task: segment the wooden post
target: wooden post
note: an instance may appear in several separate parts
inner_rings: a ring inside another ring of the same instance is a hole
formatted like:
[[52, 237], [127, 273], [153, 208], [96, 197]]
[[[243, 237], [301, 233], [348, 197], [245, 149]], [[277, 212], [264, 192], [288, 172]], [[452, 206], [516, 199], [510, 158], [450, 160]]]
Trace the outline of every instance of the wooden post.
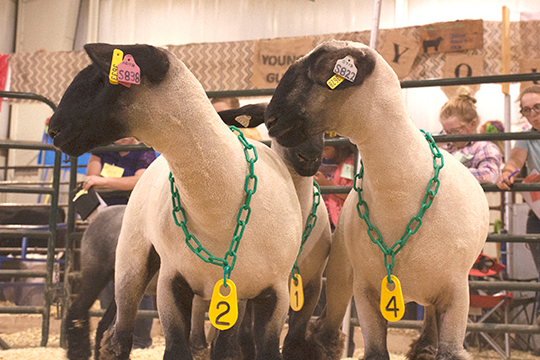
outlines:
[[[510, 11], [508, 7], [504, 6], [502, 8], [502, 16], [501, 39], [501, 74], [504, 75], [510, 74], [511, 49], [510, 48]], [[502, 93], [509, 95], [509, 83], [502, 83]]]

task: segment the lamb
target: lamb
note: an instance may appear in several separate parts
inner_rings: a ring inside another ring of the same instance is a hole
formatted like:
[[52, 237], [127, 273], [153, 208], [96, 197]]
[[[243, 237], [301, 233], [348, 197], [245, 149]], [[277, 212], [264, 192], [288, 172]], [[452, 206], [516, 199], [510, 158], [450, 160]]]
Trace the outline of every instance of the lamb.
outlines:
[[[105, 331], [101, 342], [100, 359], [128, 359], [131, 348], [133, 325], [139, 300], [154, 273], [149, 265], [153, 260], [152, 247], [161, 260], [157, 289], [158, 310], [166, 341], [164, 359], [190, 359], [189, 334], [192, 298], [196, 294], [205, 299], [211, 299], [215, 284], [222, 297], [230, 297], [221, 293], [225, 280], [232, 294], [235, 283], [239, 303], [237, 324], [227, 331], [220, 331], [212, 349], [213, 358], [241, 358], [239, 346], [231, 340], [241, 319], [244, 301], [251, 298], [254, 308], [254, 335], [257, 351], [256, 359], [279, 359], [279, 337], [288, 309], [288, 278], [299, 249], [303, 226], [300, 206], [290, 174], [280, 157], [263, 144], [248, 142], [238, 137], [221, 122], [200, 84], [181, 61], [165, 50], [146, 45], [89, 44], [84, 47], [93, 63], [77, 75], [66, 91], [49, 124], [49, 133], [55, 145], [70, 156], [78, 156], [94, 147], [110, 143], [119, 138], [132, 135], [162, 154], [150, 165], [133, 190], [126, 210], [118, 243], [115, 268], [115, 296], [117, 311], [114, 324]], [[130, 54], [140, 69], [140, 84], [129, 87], [110, 84], [108, 78], [114, 48]], [[202, 260], [203, 248], [217, 258], [235, 251], [231, 240], [239, 223], [244, 225], [235, 263], [224, 260], [222, 268]], [[177, 191], [182, 202], [174, 206], [175, 216], [192, 236], [188, 236], [174, 221], [171, 195]], [[226, 315], [230, 326], [235, 319], [225, 312], [219, 313], [222, 303], [218, 302], [213, 311], [217, 312], [215, 323], [221, 322]], [[239, 209], [246, 205], [247, 192], [252, 194], [247, 210], [239, 213]], [[197, 255], [185, 243], [187, 238]], [[237, 305], [229, 300], [225, 307]], [[200, 242], [200, 246], [193, 244], [195, 238]], [[251, 177], [252, 168], [257, 180]], [[110, 315], [109, 308], [103, 319]]]
[[[423, 135], [415, 126], [406, 110], [397, 76], [379, 54], [367, 46], [351, 42], [333, 41], [320, 45], [289, 68], [278, 85], [265, 114], [269, 134], [284, 146], [293, 146], [323, 131], [332, 130], [356, 143], [363, 163], [362, 177], [344, 204], [334, 235], [327, 271], [327, 307], [318, 322], [320, 346], [327, 351], [329, 341], [339, 340], [339, 317], [343, 315], [348, 301], [353, 292], [365, 345], [364, 359], [389, 359], [386, 343], [387, 320], [394, 312], [401, 313], [401, 303], [398, 307], [399, 292], [381, 284], [381, 280], [399, 279], [405, 302], [414, 301], [425, 306], [425, 318], [422, 333], [407, 355], [411, 359], [469, 359], [463, 347], [469, 305], [468, 272], [483, 247], [488, 232], [489, 214], [486, 198], [481, 188], [466, 168], [447, 153], [436, 148], [433, 141]], [[355, 63], [349, 68], [355, 74], [331, 89], [327, 82], [335, 79], [333, 70], [338, 60]], [[390, 248], [399, 241], [400, 252], [395, 257], [383, 255], [376, 241]], [[323, 358], [339, 358], [340, 349], [319, 354]], [[394, 298], [381, 300], [391, 290]], [[411, 236], [405, 244], [401, 241], [407, 233]]]
[[[112, 205], [104, 208], [89, 225], [85, 232], [81, 241], [80, 257], [81, 267], [81, 279], [77, 297], [69, 307], [64, 324], [68, 348], [67, 353], [68, 359], [89, 359], [91, 355], [89, 311], [101, 292], [114, 277], [115, 252], [126, 205]], [[155, 281], [152, 281], [146, 293], [150, 295], [155, 295]], [[152, 264], [155, 268], [159, 268], [159, 262]]]
[[[321, 163], [321, 155], [324, 144], [324, 136], [320, 134], [293, 148], [285, 148], [273, 140], [270, 147], [279, 154], [289, 168], [299, 199], [303, 215], [303, 223], [310, 222], [314, 225], [309, 236], [306, 240], [303, 250], [298, 260], [298, 266], [303, 283], [305, 303], [300, 311], [289, 311], [289, 328], [285, 338], [282, 351], [284, 359], [314, 359], [315, 355], [312, 344], [306, 340], [310, 335], [308, 328], [311, 317], [318, 302], [322, 285], [322, 277], [328, 257], [332, 239], [329, 220], [326, 208], [320, 199], [321, 204], [316, 209], [316, 222], [313, 224], [313, 218], [311, 214], [314, 200], [313, 195], [313, 176], [317, 171]], [[267, 104], [254, 104], [231, 110], [222, 111], [218, 113], [226, 124], [241, 127], [254, 127], [264, 122], [264, 114]], [[309, 215], [312, 220], [307, 220]]]

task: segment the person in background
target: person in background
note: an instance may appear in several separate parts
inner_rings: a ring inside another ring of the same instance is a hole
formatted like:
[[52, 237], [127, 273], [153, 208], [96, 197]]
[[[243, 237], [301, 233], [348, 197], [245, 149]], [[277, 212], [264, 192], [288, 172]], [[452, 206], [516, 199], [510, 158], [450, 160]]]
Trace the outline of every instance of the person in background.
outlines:
[[[441, 147], [457, 158], [461, 163], [467, 167], [479, 183], [494, 183], [499, 174], [502, 161], [501, 153], [498, 147], [493, 143], [489, 141], [464, 141], [460, 142], [451, 142]], [[439, 119], [443, 129], [441, 133], [450, 135], [467, 134], [476, 134], [480, 121], [479, 116], [476, 110], [476, 99], [472, 96], [471, 91], [468, 87], [462, 86], [458, 88], [456, 96], [450, 99], [440, 110]]]
[[[87, 190], [91, 187], [97, 189], [104, 188], [127, 191], [132, 190], [148, 166], [156, 159], [156, 153], [152, 150], [146, 151], [111, 151], [95, 153], [91, 154], [87, 167], [86, 177], [83, 183], [83, 189]], [[128, 195], [103, 194], [99, 194], [108, 205], [123, 204], [127, 204], [128, 200]], [[119, 139], [113, 143], [116, 145], [139, 145], [139, 141], [132, 137]]]
[[[87, 190], [91, 187], [100, 188], [106, 188], [126, 191], [133, 190], [137, 182], [149, 165], [156, 159], [156, 155], [153, 150], [143, 151], [111, 151], [95, 153], [91, 154], [87, 167], [87, 172], [86, 177], [83, 183], [83, 189]], [[152, 339], [150, 335], [153, 322], [153, 318], [145, 318], [136, 320], [133, 339], [133, 348], [146, 348], [152, 345]], [[114, 297], [114, 283], [111, 281], [99, 295], [101, 309], [107, 309]], [[122, 195], [99, 193], [107, 205], [127, 204], [129, 195]], [[154, 310], [154, 301], [152, 296], [145, 294], [139, 305], [139, 309], [144, 310]], [[130, 137], [120, 139], [114, 142], [115, 145], [135, 145], [140, 144], [134, 137]]]
[[[515, 177], [514, 173], [523, 169], [525, 164], [529, 174], [534, 170], [540, 172], [540, 139], [535, 139], [531, 140], [517, 140], [511, 152], [508, 160], [504, 166], [497, 180], [497, 185], [500, 189], [509, 190], [514, 181]], [[523, 90], [517, 100], [520, 104], [520, 113], [525, 117], [532, 127], [530, 131], [536, 132], [540, 130], [540, 85], [532, 85]], [[526, 229], [526, 234], [536, 234], [540, 233], [540, 219], [531, 209], [528, 214]], [[540, 273], [540, 243], [527, 244], [530, 250], [539, 275]], [[540, 292], [537, 292], [537, 321], [540, 326]], [[540, 349], [536, 349], [535, 354], [540, 356]]]
[[[325, 145], [323, 149], [322, 162], [318, 172], [313, 176], [315, 181], [321, 186], [353, 186], [355, 173], [354, 159], [355, 151], [355, 146], [350, 143], [345, 144], [333, 145], [331, 146]], [[348, 194], [328, 194], [322, 196], [327, 207], [331, 223], [332, 231], [334, 230], [343, 204]], [[327, 138], [336, 137], [327, 134]]]
[[[228, 98], [212, 98], [211, 102], [217, 112], [223, 111], [225, 110], [236, 109], [240, 107], [239, 99], [235, 97], [230, 97]], [[242, 128], [238, 130], [240, 130], [246, 138], [249, 138], [253, 140], [262, 141], [262, 136], [257, 128]]]

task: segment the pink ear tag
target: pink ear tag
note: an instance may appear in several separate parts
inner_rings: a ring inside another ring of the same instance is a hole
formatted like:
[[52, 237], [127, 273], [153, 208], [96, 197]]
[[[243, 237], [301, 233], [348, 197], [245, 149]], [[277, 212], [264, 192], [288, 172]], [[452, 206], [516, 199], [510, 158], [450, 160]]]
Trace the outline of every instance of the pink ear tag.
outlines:
[[132, 55], [128, 54], [124, 56], [122, 63], [118, 64], [118, 82], [124, 86], [129, 87], [133, 84], [140, 84], [140, 69], [137, 65]]

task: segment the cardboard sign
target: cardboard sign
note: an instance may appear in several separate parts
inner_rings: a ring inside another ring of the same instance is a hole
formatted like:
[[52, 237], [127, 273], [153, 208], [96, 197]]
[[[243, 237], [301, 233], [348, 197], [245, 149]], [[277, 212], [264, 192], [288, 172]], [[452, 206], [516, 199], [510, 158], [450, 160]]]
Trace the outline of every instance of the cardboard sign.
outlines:
[[413, 38], [401, 34], [397, 31], [389, 30], [388, 33], [383, 41], [379, 52], [395, 72], [399, 79], [407, 77], [410, 73], [416, 58], [420, 49], [419, 43]]
[[[522, 73], [533, 73], [540, 72], [540, 59], [536, 58], [537, 59], [520, 59], [519, 64], [519, 72]], [[520, 92], [524, 90], [525, 88], [534, 84], [540, 84], [540, 81], [527, 81], [525, 82], [521, 82], [520, 85]]]
[[[484, 57], [480, 55], [452, 54], [446, 54], [446, 60], [443, 69], [443, 78], [457, 78], [477, 76], [483, 76], [483, 71]], [[454, 97], [459, 86], [443, 86], [441, 88], [448, 98]], [[480, 89], [480, 84], [473, 85], [466, 85], [472, 90], [472, 95]]]
[[475, 49], [483, 49], [483, 20], [460, 20], [460, 21], [437, 23], [425, 25], [420, 27], [420, 41], [423, 54], [431, 54], [447, 52], [452, 52]]
[[253, 57], [253, 66], [252, 71], [251, 84], [256, 88], [264, 89], [275, 88], [290, 65], [292, 65], [296, 60], [305, 55], [313, 49], [312, 40], [306, 36], [299, 38], [291, 38], [264, 40], [258, 40], [255, 45], [255, 49]]

